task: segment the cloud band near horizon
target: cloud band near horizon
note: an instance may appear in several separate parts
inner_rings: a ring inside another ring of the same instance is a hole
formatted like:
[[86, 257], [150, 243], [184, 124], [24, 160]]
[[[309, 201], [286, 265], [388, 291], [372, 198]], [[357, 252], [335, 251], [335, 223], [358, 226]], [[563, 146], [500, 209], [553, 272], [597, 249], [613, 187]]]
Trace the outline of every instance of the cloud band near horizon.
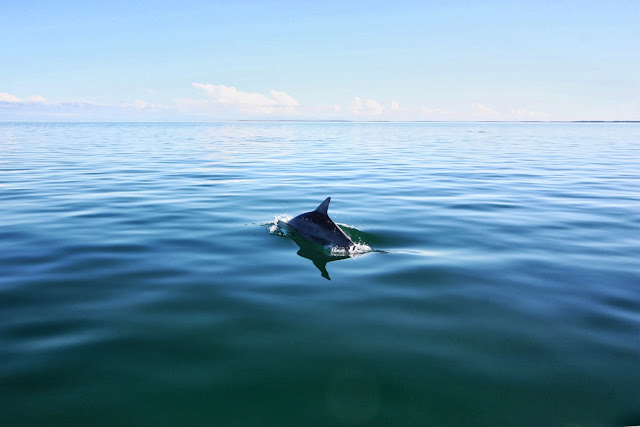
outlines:
[[195, 82], [190, 85], [202, 95], [180, 98], [167, 105], [137, 99], [116, 104], [103, 104], [86, 100], [52, 101], [40, 95], [21, 97], [5, 92], [0, 93], [0, 121], [17, 120], [113, 120], [219, 120], [252, 119], [365, 120], [416, 120], [453, 121], [463, 120], [528, 121], [541, 121], [553, 119], [549, 113], [533, 111], [523, 107], [514, 107], [505, 112], [500, 112], [482, 103], [474, 101], [453, 111], [431, 106], [405, 107], [396, 100], [384, 102], [371, 98], [354, 96], [349, 104], [337, 103], [329, 105], [306, 105], [285, 91], [272, 89], [264, 93], [244, 91], [233, 86]]

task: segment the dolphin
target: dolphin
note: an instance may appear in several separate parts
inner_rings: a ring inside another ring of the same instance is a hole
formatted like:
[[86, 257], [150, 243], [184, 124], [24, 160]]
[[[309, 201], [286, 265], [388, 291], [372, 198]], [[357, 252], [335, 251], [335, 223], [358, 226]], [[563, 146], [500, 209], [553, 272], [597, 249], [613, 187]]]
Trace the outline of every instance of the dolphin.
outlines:
[[324, 246], [335, 246], [341, 248], [348, 249], [355, 246], [354, 242], [346, 235], [334, 221], [330, 219], [327, 212], [331, 198], [328, 197], [313, 211], [301, 214], [290, 220], [288, 223], [301, 237], [308, 241]]

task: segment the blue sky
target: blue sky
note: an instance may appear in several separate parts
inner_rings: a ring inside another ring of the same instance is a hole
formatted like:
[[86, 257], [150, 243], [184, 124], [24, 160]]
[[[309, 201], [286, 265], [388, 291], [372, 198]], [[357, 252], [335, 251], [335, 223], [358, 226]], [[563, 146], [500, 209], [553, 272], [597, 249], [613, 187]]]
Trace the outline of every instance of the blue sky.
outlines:
[[164, 2], [108, 1], [21, 1], [0, 1], [0, 120], [197, 120], [270, 119], [425, 120], [640, 120], [640, 1], [392, 1], [201, 1]]

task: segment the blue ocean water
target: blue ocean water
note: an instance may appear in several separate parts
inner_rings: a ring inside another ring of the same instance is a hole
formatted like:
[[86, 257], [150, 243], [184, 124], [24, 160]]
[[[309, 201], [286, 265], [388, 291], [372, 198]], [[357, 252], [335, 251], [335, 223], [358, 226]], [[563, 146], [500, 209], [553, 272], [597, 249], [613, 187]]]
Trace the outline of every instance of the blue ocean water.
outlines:
[[[354, 123], [232, 122], [228, 123], [0, 123], [0, 425], [329, 425], [610, 426], [640, 424], [640, 125], [580, 123]], [[311, 249], [277, 231], [277, 221], [309, 211], [330, 195], [330, 215], [354, 240], [371, 249], [346, 258]]]

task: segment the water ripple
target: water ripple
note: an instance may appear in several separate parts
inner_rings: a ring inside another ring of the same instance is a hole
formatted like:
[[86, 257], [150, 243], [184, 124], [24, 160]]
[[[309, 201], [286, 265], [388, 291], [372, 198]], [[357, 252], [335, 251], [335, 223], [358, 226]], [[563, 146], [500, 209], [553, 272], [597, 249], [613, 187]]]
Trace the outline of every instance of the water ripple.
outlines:
[[[108, 418], [112, 424], [335, 424], [343, 421], [406, 425], [619, 425], [638, 421], [640, 300], [638, 265], [640, 250], [640, 200], [637, 189], [640, 167], [640, 134], [638, 124], [343, 123], [0, 123], [0, 396], [2, 425], [91, 424]], [[335, 201], [331, 215], [354, 238], [375, 249], [361, 257], [305, 257], [293, 240], [269, 234], [270, 219], [294, 216], [330, 195]], [[349, 402], [360, 402], [363, 409], [349, 418]]]

